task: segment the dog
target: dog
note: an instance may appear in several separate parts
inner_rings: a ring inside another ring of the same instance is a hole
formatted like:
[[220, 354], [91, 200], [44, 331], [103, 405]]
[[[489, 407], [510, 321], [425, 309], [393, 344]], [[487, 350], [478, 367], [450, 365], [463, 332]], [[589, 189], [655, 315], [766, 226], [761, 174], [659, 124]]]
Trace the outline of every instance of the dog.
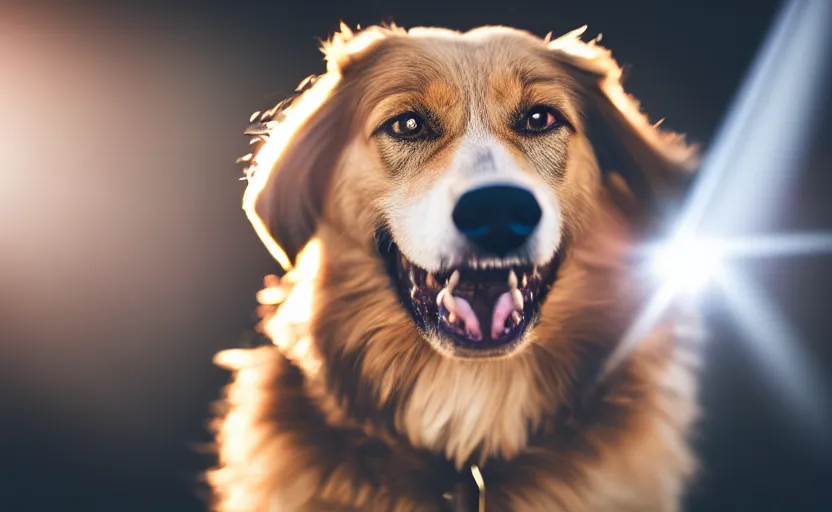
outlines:
[[244, 208], [261, 240], [289, 273], [267, 278], [260, 293], [262, 329], [274, 345], [221, 352], [216, 362], [234, 373], [215, 423], [219, 463], [208, 475], [216, 510], [227, 511], [676, 511], [699, 467], [690, 441], [698, 419], [697, 382], [701, 345], [695, 308], [675, 303], [622, 355], [622, 340], [658, 285], [646, 278], [637, 248], [658, 233], [688, 187], [698, 163], [696, 146], [650, 122], [621, 84], [622, 69], [598, 40], [582, 41], [585, 27], [555, 39], [504, 27], [484, 27], [462, 33], [438, 28], [371, 27], [354, 32], [344, 26], [323, 47], [328, 71], [303, 83], [299, 96], [251, 119], [256, 150], [242, 159], [248, 164]]

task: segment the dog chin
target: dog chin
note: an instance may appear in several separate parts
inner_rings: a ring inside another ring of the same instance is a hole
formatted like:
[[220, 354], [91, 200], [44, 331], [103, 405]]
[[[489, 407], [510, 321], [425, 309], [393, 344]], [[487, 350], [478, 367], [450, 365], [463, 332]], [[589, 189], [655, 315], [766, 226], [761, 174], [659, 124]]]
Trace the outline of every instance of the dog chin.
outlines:
[[556, 280], [561, 261], [561, 251], [554, 253], [546, 264], [540, 265], [521, 258], [467, 258], [465, 263], [430, 272], [414, 263], [403, 253], [388, 232], [376, 236], [379, 253], [385, 262], [389, 276], [402, 304], [408, 311], [425, 339], [443, 354], [461, 358], [496, 358], [512, 354], [520, 348], [529, 331], [536, 323], [540, 309]]

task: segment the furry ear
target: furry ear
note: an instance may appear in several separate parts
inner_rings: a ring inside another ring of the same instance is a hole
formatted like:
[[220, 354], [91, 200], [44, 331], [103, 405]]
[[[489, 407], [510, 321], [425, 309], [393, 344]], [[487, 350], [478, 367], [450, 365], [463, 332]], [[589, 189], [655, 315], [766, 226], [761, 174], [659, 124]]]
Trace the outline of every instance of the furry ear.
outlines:
[[608, 50], [596, 44], [598, 39], [585, 43], [580, 38], [587, 28], [582, 27], [548, 43], [552, 56], [574, 79], [584, 102], [584, 128], [595, 153], [609, 192], [620, 201], [629, 201], [629, 206], [620, 205], [623, 209], [632, 211], [633, 199], [650, 216], [668, 213], [668, 209], [675, 205], [687, 189], [694, 169], [699, 165], [695, 147], [687, 145], [682, 135], [659, 130], [660, 122], [652, 125], [641, 111], [637, 100], [626, 93], [621, 84], [622, 71]]
[[249, 172], [249, 185], [245, 193], [244, 207], [259, 236], [271, 253], [285, 269], [291, 268], [298, 253], [314, 234], [318, 219], [322, 212], [330, 178], [345, 144], [350, 128], [349, 118], [350, 102], [345, 101], [339, 88], [340, 76], [325, 74], [274, 120], [265, 122], [264, 129], [259, 130], [255, 127], [246, 132], [266, 140], [252, 158], [253, 167]]
[[390, 34], [392, 29], [372, 27], [356, 34], [342, 24], [341, 31], [322, 47], [328, 61], [327, 72], [314, 80], [310, 77], [302, 82], [298, 89], [302, 93], [290, 102], [283, 102], [270, 111], [252, 116], [253, 125], [245, 132], [263, 142], [256, 152], [241, 159], [250, 164], [246, 172], [249, 184], [244, 195], [243, 208], [261, 240], [276, 260], [287, 270], [292, 267], [298, 254], [314, 235], [318, 220], [323, 212], [331, 178], [343, 151], [354, 131], [357, 106], [360, 100], [360, 85], [350, 72], [355, 63], [365, 61], [375, 43]]

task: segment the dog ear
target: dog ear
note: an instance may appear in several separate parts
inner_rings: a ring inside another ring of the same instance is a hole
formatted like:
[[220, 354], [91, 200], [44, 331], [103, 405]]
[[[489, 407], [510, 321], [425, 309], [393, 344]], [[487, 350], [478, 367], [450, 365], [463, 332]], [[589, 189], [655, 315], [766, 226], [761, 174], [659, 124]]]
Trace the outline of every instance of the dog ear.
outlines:
[[626, 201], [627, 205], [619, 204], [623, 209], [632, 211], [634, 203], [643, 209], [642, 213], [650, 216], [667, 214], [679, 201], [688, 188], [694, 169], [698, 166], [697, 147], [686, 144], [683, 135], [663, 131], [659, 128], [661, 121], [652, 125], [641, 111], [638, 101], [624, 91], [621, 81], [622, 71], [608, 50], [597, 45], [597, 39], [586, 43], [579, 39], [587, 27], [583, 27], [547, 43], [551, 54], [562, 68], [566, 69], [577, 85], [583, 103], [583, 127], [594, 151], [608, 191], [617, 202]]
[[243, 208], [261, 240], [276, 260], [287, 270], [293, 266], [299, 253], [315, 234], [318, 221], [323, 212], [331, 179], [345, 147], [354, 132], [357, 107], [360, 99], [360, 87], [352, 69], [357, 63], [366, 62], [376, 42], [393, 32], [390, 28], [372, 27], [354, 35], [343, 23], [340, 31], [322, 46], [327, 60], [327, 72], [316, 79], [308, 78], [297, 89], [302, 92], [289, 103], [283, 102], [261, 116], [252, 116], [258, 121], [245, 132], [263, 141], [257, 151], [243, 158], [250, 164], [247, 173], [249, 184], [245, 192]]

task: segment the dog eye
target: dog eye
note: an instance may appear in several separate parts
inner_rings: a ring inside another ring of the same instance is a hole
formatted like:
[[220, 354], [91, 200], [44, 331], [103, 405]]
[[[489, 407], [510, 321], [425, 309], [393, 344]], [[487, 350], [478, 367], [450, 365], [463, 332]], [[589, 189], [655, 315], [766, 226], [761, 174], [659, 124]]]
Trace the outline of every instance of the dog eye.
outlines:
[[413, 140], [422, 138], [428, 134], [428, 130], [425, 122], [422, 117], [415, 113], [411, 112], [406, 112], [386, 122], [382, 130], [388, 135], [396, 139], [405, 140]]
[[553, 109], [547, 106], [540, 105], [533, 107], [521, 115], [517, 130], [522, 133], [534, 134], [547, 132], [563, 124], [559, 114]]

